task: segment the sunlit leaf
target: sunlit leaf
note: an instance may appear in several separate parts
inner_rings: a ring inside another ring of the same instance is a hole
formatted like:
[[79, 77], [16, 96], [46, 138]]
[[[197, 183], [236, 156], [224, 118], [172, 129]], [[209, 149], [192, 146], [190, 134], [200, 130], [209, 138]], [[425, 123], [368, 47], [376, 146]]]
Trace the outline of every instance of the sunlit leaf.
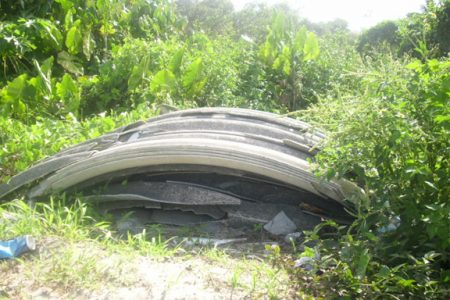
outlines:
[[207, 78], [205, 78], [199, 81], [194, 84], [193, 85], [189, 90], [188, 94], [191, 98], [194, 95], [201, 93], [201, 92], [206, 84], [207, 82]]
[[176, 83], [175, 78], [175, 76], [171, 71], [167, 70], [161, 70], [154, 76], [150, 84], [150, 89], [154, 92], [163, 91], [161, 90], [169, 91], [169, 92], [174, 89]]
[[169, 64], [169, 69], [172, 73], [177, 74], [179, 73], [185, 51], [184, 48], [181, 48], [175, 53], [171, 60]]
[[70, 9], [74, 6], [74, 1], [72, 0], [55, 0], [55, 2], [59, 3], [65, 12], [66, 11]]
[[283, 71], [286, 75], [290, 75], [291, 73], [291, 63], [293, 63], [290, 47], [286, 46], [284, 46], [282, 51], [282, 55], [284, 63], [283, 66]]
[[295, 36], [294, 43], [294, 47], [297, 52], [303, 53], [307, 37], [307, 31], [305, 27], [303, 25], [297, 32]]
[[316, 253], [314, 249], [306, 246], [305, 245], [304, 250], [301, 255], [301, 257], [307, 257], [314, 258], [316, 257]]
[[389, 275], [391, 271], [390, 271], [389, 267], [385, 266], [387, 265], [382, 265], [377, 275], [383, 278], [387, 278]]
[[77, 58], [64, 51], [63, 51], [59, 53], [58, 52], [57, 62], [65, 69], [71, 73], [77, 75], [83, 75], [84, 71], [82, 66], [78, 61], [77, 63]]
[[272, 68], [276, 70], [277, 69], [279, 69], [283, 62], [283, 58], [284, 57], [281, 56], [277, 57], [272, 65]]
[[91, 54], [92, 56], [95, 46], [95, 41], [92, 37], [91, 31], [90, 30], [86, 30], [83, 35], [83, 53], [88, 61], [91, 59]]
[[80, 25], [80, 20], [77, 20], [67, 33], [66, 40], [65, 44], [71, 54], [77, 54], [79, 50], [80, 46], [82, 42], [82, 35], [81, 33], [79, 23]]
[[133, 90], [137, 88], [141, 82], [142, 80], [142, 71], [140, 67], [138, 66], [133, 66], [132, 72], [131, 73], [128, 79], [128, 88], [129, 90]]
[[25, 74], [22, 74], [16, 78], [11, 82], [7, 84], [6, 91], [7, 99], [11, 100], [20, 99], [22, 96], [24, 90], [25, 90], [27, 82], [27, 77], [29, 77]]
[[304, 47], [304, 61], [312, 60], [318, 57], [319, 53], [319, 48], [318, 41], [314, 33], [310, 32], [309, 32], [306, 39]]
[[144, 76], [148, 70], [149, 58], [149, 56], [145, 56], [142, 60], [139, 65], [133, 67], [132, 71], [128, 79], [128, 86], [129, 90], [133, 90], [137, 88], [141, 83]]
[[397, 283], [402, 286], [404, 287], [408, 287], [414, 285], [412, 284], [416, 282], [416, 281], [412, 279], [408, 279], [408, 280], [401, 278], [403, 279], [398, 280]]
[[359, 278], [363, 278], [365, 275], [367, 267], [371, 258], [368, 252], [368, 249], [364, 249], [361, 254], [360, 254], [356, 263], [356, 268], [355, 273]]
[[69, 31], [73, 24], [73, 14], [72, 10], [68, 10], [65, 16], [64, 25], [65, 31]]
[[193, 62], [189, 65], [183, 77], [183, 86], [188, 89], [197, 81], [201, 78], [202, 63], [202, 59], [198, 58]]
[[49, 58], [43, 62], [42, 66], [40, 65], [39, 64], [37, 60], [33, 60], [33, 63], [41, 78], [48, 93], [50, 94], [52, 93], [51, 76], [54, 58], [52, 57]]
[[50, 38], [50, 39], [53, 43], [53, 47], [57, 49], [55, 50], [60, 50], [63, 38], [62, 34], [56, 26], [50, 21], [42, 19], [37, 19], [37, 23], [45, 30], [45, 36]]
[[7, 86], [2, 90], [2, 100], [11, 105], [13, 112], [17, 114], [22, 114], [26, 112], [26, 107], [25, 102], [33, 98], [36, 92], [35, 88], [28, 83], [28, 77], [25, 73], [16, 78], [11, 82], [9, 82]]
[[439, 115], [435, 117], [434, 120], [438, 123], [450, 122], [450, 115]]
[[76, 82], [72, 78], [69, 74], [64, 74], [63, 78], [62, 78], [61, 82], [56, 84], [56, 91], [59, 98], [63, 101], [64, 105], [68, 112], [73, 112], [76, 116], [80, 103], [80, 90]]
[[411, 69], [417, 71], [421, 72], [420, 71], [422, 68], [423, 67], [421, 62], [419, 61], [421, 60], [414, 60], [413, 62], [409, 63], [406, 67], [406, 68]]

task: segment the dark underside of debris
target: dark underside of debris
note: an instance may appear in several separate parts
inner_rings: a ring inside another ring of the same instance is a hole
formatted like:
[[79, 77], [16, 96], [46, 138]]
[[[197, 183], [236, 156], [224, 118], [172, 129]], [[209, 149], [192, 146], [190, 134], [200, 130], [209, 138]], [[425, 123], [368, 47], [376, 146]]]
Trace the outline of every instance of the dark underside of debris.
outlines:
[[[197, 170], [202, 166], [165, 166], [173, 171], [136, 174], [129, 176], [110, 176], [107, 181], [91, 183], [86, 182], [70, 190], [71, 194], [82, 195], [84, 200], [96, 203], [100, 212], [111, 213], [118, 222], [129, 224], [120, 231], [129, 230], [134, 233], [140, 232], [147, 224], [158, 224], [182, 226], [189, 226], [203, 233], [219, 238], [234, 238], [246, 235], [246, 231], [251, 230], [258, 224], [267, 224], [282, 211], [295, 225], [293, 231], [302, 230], [310, 230], [320, 222], [321, 218], [332, 218], [344, 224], [351, 220], [343, 206], [335, 202], [305, 191], [265, 178], [253, 176], [249, 174], [231, 175], [234, 171], [223, 168], [213, 170], [209, 167], [203, 167], [204, 171]], [[161, 165], [160, 170], [165, 169]]]
[[0, 197], [3, 201], [19, 193], [31, 200], [43, 200], [53, 193], [64, 192], [68, 195], [79, 196], [98, 207], [100, 212], [112, 214], [116, 218], [118, 229], [124, 231], [139, 232], [149, 224], [161, 224], [202, 228], [202, 232], [218, 238], [240, 237], [260, 223], [267, 232], [276, 235], [283, 235], [298, 231], [311, 229], [324, 218], [330, 218], [342, 223], [347, 223], [352, 219], [346, 211], [348, 205], [345, 198], [358, 189], [348, 182], [324, 182], [314, 176], [310, 170], [309, 163], [317, 151], [317, 144], [325, 137], [305, 123], [272, 114], [241, 109], [209, 108], [175, 112], [126, 126], [113, 132], [62, 151], [12, 178], [8, 183], [0, 186]]

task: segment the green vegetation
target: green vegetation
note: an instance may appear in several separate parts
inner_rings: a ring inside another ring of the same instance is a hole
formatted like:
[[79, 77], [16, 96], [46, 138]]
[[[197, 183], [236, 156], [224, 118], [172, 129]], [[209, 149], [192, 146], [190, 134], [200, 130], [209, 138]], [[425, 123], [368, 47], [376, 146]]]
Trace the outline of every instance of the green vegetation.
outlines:
[[[190, 262], [195, 260], [197, 271], [208, 272], [208, 267], [221, 274], [214, 282], [221, 288], [226, 289], [225, 293], [242, 297], [260, 298], [271, 294], [271, 298], [286, 297], [291, 290], [287, 272], [282, 267], [274, 266], [267, 262], [242, 258], [234, 258], [218, 248], [199, 248], [187, 247], [183, 243], [177, 244], [163, 236], [159, 230], [146, 232], [121, 238], [108, 220], [97, 222], [100, 217], [94, 208], [79, 200], [69, 203], [63, 198], [50, 199], [48, 203], [37, 203], [32, 209], [27, 203], [18, 200], [0, 205], [0, 236], [4, 239], [12, 238], [23, 234], [31, 234], [38, 239], [37, 253], [26, 255], [19, 259], [0, 262], [0, 270], [4, 276], [0, 280], [2, 288], [0, 295], [15, 298], [26, 298], [33, 289], [45, 287], [51, 289], [57, 297], [76, 297], [82, 294], [87, 298], [95, 296], [95, 291], [113, 291], [119, 287], [141, 286], [146, 277], [142, 277], [140, 268], [143, 263], [151, 264], [147, 271], [155, 274], [155, 280], [161, 279], [162, 292], [175, 289], [186, 262], [191, 266]], [[154, 282], [149, 282], [147, 288], [160, 289]], [[185, 290], [176, 291], [177, 295], [186, 296]], [[194, 272], [195, 281], [204, 280], [195, 276], [201, 275]], [[162, 264], [157, 271], [154, 270], [155, 264]], [[210, 273], [204, 284], [212, 279]], [[167, 283], [157, 276], [165, 276]], [[168, 259], [173, 269], [168, 269]], [[19, 283], [20, 288], [13, 289]]]
[[[179, 1], [115, 0], [25, 0], [21, 1], [2, 1], [0, 5], [0, 142], [0, 180], [4, 181], [33, 163], [66, 147], [100, 135], [120, 126], [156, 115], [160, 104], [181, 108], [208, 106], [246, 107], [286, 114], [303, 119], [327, 132], [328, 138], [315, 162], [318, 175], [326, 179], [346, 177], [354, 180], [366, 191], [363, 199], [352, 199], [356, 221], [349, 227], [326, 222], [308, 234], [308, 242], [314, 244], [315, 250], [304, 248], [290, 257], [274, 250], [273, 262], [289, 272], [289, 283], [300, 297], [305, 293], [319, 297], [376, 298], [410, 298], [443, 299], [449, 297], [450, 275], [450, 165], [450, 76], [449, 45], [450, 0], [428, 1], [423, 12], [412, 14], [401, 20], [384, 22], [358, 35], [349, 32], [341, 21], [317, 25], [299, 19], [283, 6], [251, 5], [236, 13], [228, 0]], [[133, 249], [154, 255], [172, 255], [165, 242], [150, 243], [143, 237], [130, 237], [129, 241], [110, 240], [105, 225], [94, 222], [95, 213], [79, 203], [72, 207], [63, 201], [54, 201], [31, 208], [19, 201], [1, 207], [2, 220], [11, 215], [17, 220], [11, 225], [0, 221], [0, 239], [26, 233], [42, 236], [58, 236], [68, 240], [94, 240], [115, 249]], [[81, 258], [69, 249], [61, 258], [87, 270], [93, 270], [88, 277], [68, 277], [66, 285], [85, 285], [103, 276], [102, 269], [91, 265], [91, 258]], [[315, 251], [322, 255], [315, 260], [313, 273], [292, 266], [298, 256], [310, 256]], [[55, 263], [43, 278], [54, 272], [68, 273], [67, 265]], [[241, 273], [237, 268], [231, 279], [231, 286], [239, 286]]]
[[102, 113], [83, 120], [78, 120], [71, 112], [60, 118], [37, 116], [33, 122], [25, 123], [13, 118], [5, 118], [0, 117], [0, 141], [3, 145], [0, 151], [0, 180], [4, 181], [13, 175], [27, 168], [34, 162], [56, 153], [64, 148], [101, 135], [122, 126], [124, 126], [139, 120], [148, 118], [154, 115], [157, 110], [155, 106], [148, 106], [144, 104], [129, 112], [117, 113], [113, 111], [107, 115], [106, 113]]

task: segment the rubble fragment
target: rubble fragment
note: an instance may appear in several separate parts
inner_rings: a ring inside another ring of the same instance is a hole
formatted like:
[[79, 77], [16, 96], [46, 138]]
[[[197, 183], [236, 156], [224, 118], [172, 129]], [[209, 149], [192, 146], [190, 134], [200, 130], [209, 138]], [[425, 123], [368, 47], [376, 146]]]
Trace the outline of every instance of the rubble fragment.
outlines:
[[264, 225], [264, 229], [274, 235], [285, 235], [294, 232], [297, 228], [297, 227], [294, 223], [284, 212], [285, 211], [281, 211], [269, 222]]

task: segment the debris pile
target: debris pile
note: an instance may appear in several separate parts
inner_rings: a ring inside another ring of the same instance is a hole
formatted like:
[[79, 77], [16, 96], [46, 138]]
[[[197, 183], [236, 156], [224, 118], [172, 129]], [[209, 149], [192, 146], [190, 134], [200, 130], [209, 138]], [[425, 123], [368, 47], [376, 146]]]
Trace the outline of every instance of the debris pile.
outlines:
[[[320, 221], [320, 217], [332, 218], [345, 223], [350, 218], [344, 209], [346, 196], [357, 189], [348, 182], [324, 182], [312, 175], [308, 160], [313, 158], [317, 151], [315, 147], [325, 137], [305, 123], [273, 114], [250, 110], [226, 108], [203, 108], [174, 112], [129, 125], [62, 151], [15, 176], [6, 184], [0, 185], [0, 199], [6, 199], [19, 192], [31, 200], [41, 200], [56, 192], [79, 196], [98, 205], [100, 210], [115, 215], [124, 230], [137, 230], [151, 223], [166, 224], [179, 226], [202, 225], [205, 232], [210, 232], [222, 238], [239, 236], [247, 224], [262, 224], [266, 230], [274, 234], [288, 234], [299, 230], [310, 229]], [[130, 211], [134, 212], [132, 220], [122, 221]]]

